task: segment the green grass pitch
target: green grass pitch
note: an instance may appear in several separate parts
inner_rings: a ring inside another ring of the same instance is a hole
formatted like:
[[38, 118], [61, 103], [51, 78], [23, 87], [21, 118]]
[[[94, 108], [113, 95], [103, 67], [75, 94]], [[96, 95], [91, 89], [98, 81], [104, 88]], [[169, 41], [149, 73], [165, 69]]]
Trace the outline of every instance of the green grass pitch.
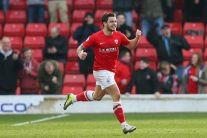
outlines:
[[69, 116], [57, 119], [31, 124], [20, 126], [12, 126], [13, 124], [22, 122], [35, 120], [52, 116], [55, 115], [0, 115], [0, 138], [127, 138], [189, 138], [207, 138], [207, 113], [164, 113], [142, 114], [126, 114], [126, 118], [130, 124], [137, 126], [137, 130], [135, 132], [125, 135], [122, 132], [120, 126], [118, 122], [113, 114], [103, 114], [69, 114]]

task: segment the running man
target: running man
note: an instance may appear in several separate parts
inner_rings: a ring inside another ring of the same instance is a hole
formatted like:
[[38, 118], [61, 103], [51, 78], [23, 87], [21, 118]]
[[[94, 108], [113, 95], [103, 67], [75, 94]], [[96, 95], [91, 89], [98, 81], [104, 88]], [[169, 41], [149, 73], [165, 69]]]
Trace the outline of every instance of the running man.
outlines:
[[126, 36], [116, 30], [117, 26], [116, 14], [112, 13], [105, 13], [102, 18], [103, 30], [100, 31], [89, 36], [87, 40], [80, 45], [77, 50], [78, 55], [81, 60], [85, 60], [88, 54], [84, 50], [90, 47], [94, 47], [95, 59], [94, 65], [93, 74], [96, 80], [96, 86], [95, 91], [85, 91], [77, 95], [69, 94], [66, 101], [64, 105], [64, 110], [66, 110], [68, 106], [76, 102], [82, 101], [86, 102], [87, 101], [100, 101], [104, 95], [108, 94], [112, 97], [114, 114], [115, 114], [121, 125], [124, 134], [127, 134], [129, 132], [133, 132], [137, 127], [129, 125], [125, 120], [125, 115], [121, 104], [120, 97], [120, 92], [118, 87], [114, 79], [116, 64], [118, 58], [119, 50], [120, 45], [122, 45], [129, 49], [133, 49], [137, 47], [138, 41], [141, 35], [141, 31], [139, 30], [136, 31], [136, 36], [133, 40], [128, 40]]

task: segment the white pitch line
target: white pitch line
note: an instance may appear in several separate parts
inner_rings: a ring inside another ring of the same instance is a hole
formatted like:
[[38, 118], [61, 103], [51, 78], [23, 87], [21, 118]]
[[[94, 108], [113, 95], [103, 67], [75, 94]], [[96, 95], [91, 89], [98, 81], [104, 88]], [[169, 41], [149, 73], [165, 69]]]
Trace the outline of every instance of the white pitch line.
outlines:
[[36, 120], [23, 122], [14, 124], [11, 126], [19, 126], [31, 124], [42, 122], [55, 119], [62, 118], [70, 115], [68, 114], [62, 114], [60, 115], [54, 116], [40, 119]]

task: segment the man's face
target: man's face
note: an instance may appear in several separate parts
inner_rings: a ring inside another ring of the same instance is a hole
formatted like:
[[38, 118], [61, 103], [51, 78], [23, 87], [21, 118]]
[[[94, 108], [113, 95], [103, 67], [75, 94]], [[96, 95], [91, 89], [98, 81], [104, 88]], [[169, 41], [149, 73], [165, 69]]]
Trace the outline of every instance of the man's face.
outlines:
[[122, 61], [126, 63], [130, 63], [131, 59], [130, 53], [128, 52], [121, 58], [121, 62]]
[[171, 71], [170, 66], [171, 65], [167, 65], [162, 69], [162, 73], [165, 75], [169, 75], [170, 73], [170, 69]]
[[146, 68], [150, 65], [149, 64], [141, 60], [139, 64], [141, 70], [142, 70]]
[[115, 31], [116, 31], [117, 25], [117, 21], [116, 17], [109, 17], [107, 22], [105, 24], [104, 22], [104, 26], [108, 29], [107, 30], [112, 32]]
[[51, 29], [51, 34], [50, 34], [52, 38], [54, 38], [58, 36], [59, 34], [59, 29], [55, 27]]
[[4, 51], [8, 51], [11, 50], [11, 42], [9, 38], [5, 37], [4, 39], [3, 37], [2, 44], [2, 48]]
[[125, 23], [125, 19], [124, 15], [118, 15], [117, 18], [117, 22], [118, 26], [120, 26], [124, 24]]
[[85, 19], [85, 21], [88, 23], [86, 24], [90, 24], [89, 25], [94, 23], [94, 19], [90, 16], [86, 16]]
[[32, 50], [28, 50], [24, 52], [24, 58], [27, 60], [31, 60], [32, 58]]
[[163, 35], [166, 37], [170, 37], [171, 33], [171, 29], [169, 28], [165, 28], [161, 30]]
[[47, 62], [45, 66], [45, 71], [50, 75], [54, 72], [55, 68], [53, 64], [51, 62]]

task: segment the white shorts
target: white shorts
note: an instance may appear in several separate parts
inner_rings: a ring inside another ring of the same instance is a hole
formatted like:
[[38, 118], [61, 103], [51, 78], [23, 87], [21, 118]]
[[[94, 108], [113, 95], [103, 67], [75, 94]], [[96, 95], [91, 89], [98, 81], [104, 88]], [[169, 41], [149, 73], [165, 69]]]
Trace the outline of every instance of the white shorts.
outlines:
[[102, 86], [101, 87], [102, 91], [103, 90], [108, 87], [114, 84], [116, 84], [114, 77], [115, 73], [111, 72], [107, 70], [101, 70], [97, 71], [93, 71], [94, 78], [96, 79], [96, 85]]

